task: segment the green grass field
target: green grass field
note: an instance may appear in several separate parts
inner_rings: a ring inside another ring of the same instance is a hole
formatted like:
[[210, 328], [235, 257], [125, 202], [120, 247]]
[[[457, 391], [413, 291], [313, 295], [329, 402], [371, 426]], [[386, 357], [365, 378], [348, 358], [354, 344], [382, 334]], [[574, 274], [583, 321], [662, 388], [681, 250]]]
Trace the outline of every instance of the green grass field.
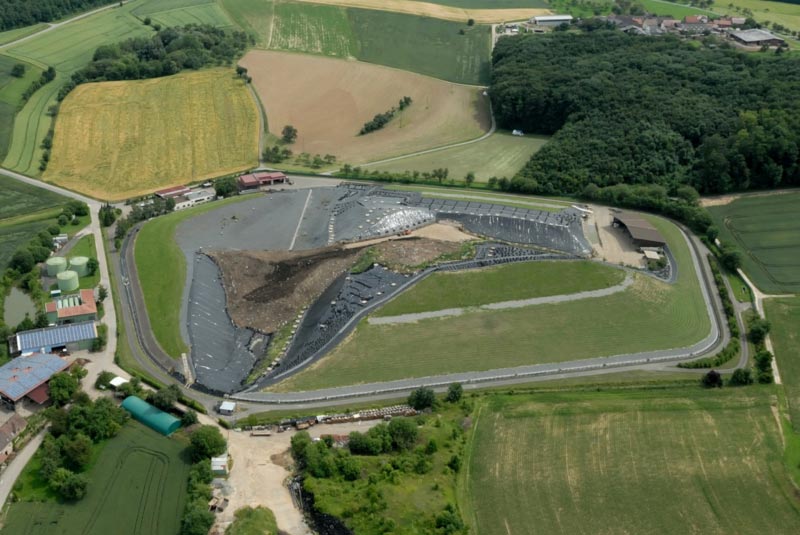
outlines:
[[796, 431], [800, 433], [800, 297], [788, 298], [770, 299], [764, 300], [765, 313], [772, 326], [770, 336], [775, 354], [776, 361], [786, 394], [791, 420]]
[[0, 32], [0, 46], [36, 33], [48, 26], [45, 22], [33, 25]]
[[275, 4], [270, 0], [220, 0], [222, 7], [226, 12], [234, 23], [242, 29], [252, 35], [259, 47], [266, 48], [268, 44], [272, 30], [273, 19]]
[[470, 307], [497, 302], [572, 293], [609, 287], [621, 283], [625, 276], [624, 271], [593, 262], [583, 261], [571, 262], [552, 261], [509, 264], [485, 269], [446, 273], [434, 273], [378, 310], [375, 316], [389, 316], [459, 307]]
[[548, 138], [544, 136], [533, 136], [517, 137], [505, 132], [498, 132], [480, 142], [366, 167], [371, 170], [375, 169], [383, 171], [400, 172], [410, 171], [427, 172], [443, 167], [448, 169], [450, 178], [463, 179], [468, 172], [474, 172], [477, 182], [485, 182], [492, 177], [505, 177], [510, 178], [517, 174], [533, 155], [546, 143]]
[[[702, 14], [715, 18], [718, 16], [713, 11], [697, 8], [687, 5], [671, 2], [664, 0], [640, 0], [640, 2], [648, 12], [654, 14], [662, 16], [671, 16], [677, 19], [682, 19], [687, 16]], [[723, 5], [727, 6], [727, 3]]]
[[468, 9], [498, 9], [521, 8], [549, 8], [549, 4], [544, 0], [421, 0], [429, 3]]
[[[350, 9], [349, 14], [353, 30], [360, 42], [360, 60], [389, 66], [432, 76], [453, 82], [469, 84], [487, 84], [489, 80], [491, 45], [489, 26], [479, 25], [468, 28], [460, 23], [386, 12], [358, 9]], [[465, 29], [465, 35], [459, 35], [459, 29]]]
[[720, 232], [720, 239], [736, 244], [744, 254], [742, 266], [754, 283], [765, 293], [773, 293], [800, 292], [800, 220], [796, 216], [797, 208], [800, 204], [800, 192], [765, 196], [749, 196], [738, 199], [726, 205], [708, 207]]
[[[14, 119], [22, 103], [22, 93], [41, 75], [41, 69], [29, 63], [4, 55], [0, 55], [0, 162], [4, 159], [11, 143], [14, 125]], [[26, 70], [24, 76], [20, 78], [13, 77], [10, 73], [14, 65], [19, 63], [25, 64]]]
[[185, 257], [174, 240], [175, 232], [179, 224], [194, 216], [216, 209], [228, 203], [246, 200], [246, 195], [203, 205], [153, 219], [142, 227], [136, 238], [134, 254], [140, 284], [154, 336], [165, 352], [175, 358], [189, 350], [180, 334], [180, 303], [182, 298], [186, 273]]
[[188, 24], [209, 24], [221, 27], [232, 26], [232, 22], [216, 0], [150, 0], [139, 4], [132, 10], [132, 14], [140, 18], [150, 17], [153, 23], [158, 23], [165, 27], [170, 26], [180, 26]]
[[[117, 435], [106, 444], [89, 473], [90, 482], [86, 496], [75, 504], [54, 502], [52, 498], [47, 501], [23, 501], [15, 503], [9, 508], [1, 533], [11, 535], [51, 535], [55, 530], [64, 535], [82, 535], [93, 533], [172, 535], [178, 532], [186, 497], [186, 484], [189, 466], [184, 445], [174, 439], [168, 439], [132, 420]], [[38, 492], [41, 498], [47, 499], [47, 493]], [[33, 479], [23, 478], [23, 486]], [[20, 492], [34, 491], [38, 489], [24, 489]]]
[[459, 316], [425, 320], [412, 324], [375, 325], [363, 320], [349, 338], [316, 364], [274, 387], [282, 391], [306, 390], [458, 372], [475, 371], [689, 346], [709, 333], [710, 324], [686, 243], [675, 226], [660, 218], [650, 217], [666, 238], [678, 263], [679, 279], [673, 286], [642, 276], [636, 276], [634, 284], [626, 290], [609, 296], [567, 302], [493, 311], [469, 311]]
[[777, 400], [772, 388], [727, 389], [708, 391], [696, 387], [672, 390], [592, 393], [563, 393], [490, 397], [480, 406], [466, 472], [462, 471], [461, 510], [473, 532], [483, 535], [577, 533], [689, 533], [722, 534], [792, 533], [800, 522], [800, 505], [783, 459], [782, 437], [777, 416], [771, 411]]
[[334, 6], [280, 2], [274, 5], [274, 24], [268, 45], [270, 49], [302, 52], [347, 58], [357, 56], [359, 45], [351, 27], [346, 9]]

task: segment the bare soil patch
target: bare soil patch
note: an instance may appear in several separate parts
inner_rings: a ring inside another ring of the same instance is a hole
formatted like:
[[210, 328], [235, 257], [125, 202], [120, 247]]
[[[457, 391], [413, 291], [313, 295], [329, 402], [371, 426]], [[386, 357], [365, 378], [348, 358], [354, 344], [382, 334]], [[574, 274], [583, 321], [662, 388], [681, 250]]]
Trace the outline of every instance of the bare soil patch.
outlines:
[[417, 266], [434, 260], [444, 255], [458, 252], [461, 248], [457, 243], [419, 238], [409, 238], [409, 239], [385, 241], [376, 246], [378, 257], [382, 263], [391, 266]]
[[[290, 53], [255, 50], [248, 53], [239, 64], [247, 68], [266, 111], [272, 133], [279, 135], [284, 125], [291, 124], [298, 130], [297, 140], [290, 147], [293, 152], [336, 156], [339, 162], [358, 164], [477, 138], [491, 128], [488, 100], [481, 88], [460, 85], [400, 70], [360, 62]], [[357, 135], [362, 126], [377, 114], [386, 112], [405, 96], [410, 96], [414, 102], [382, 129], [363, 136]]]

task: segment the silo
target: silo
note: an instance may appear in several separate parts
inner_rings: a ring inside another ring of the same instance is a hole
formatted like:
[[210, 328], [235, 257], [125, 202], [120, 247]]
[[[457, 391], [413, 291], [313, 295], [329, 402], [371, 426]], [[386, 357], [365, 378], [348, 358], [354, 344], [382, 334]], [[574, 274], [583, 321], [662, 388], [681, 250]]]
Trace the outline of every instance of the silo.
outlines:
[[58, 274], [66, 270], [67, 266], [67, 262], [65, 258], [61, 257], [51, 257], [46, 260], [46, 272], [49, 277], [54, 277]]
[[78, 276], [83, 277], [88, 275], [88, 258], [83, 256], [78, 256], [70, 259], [70, 270], [76, 272]]
[[79, 278], [78, 274], [74, 271], [65, 271], [57, 274], [58, 288], [63, 292], [68, 292], [73, 291], [78, 289], [79, 285]]

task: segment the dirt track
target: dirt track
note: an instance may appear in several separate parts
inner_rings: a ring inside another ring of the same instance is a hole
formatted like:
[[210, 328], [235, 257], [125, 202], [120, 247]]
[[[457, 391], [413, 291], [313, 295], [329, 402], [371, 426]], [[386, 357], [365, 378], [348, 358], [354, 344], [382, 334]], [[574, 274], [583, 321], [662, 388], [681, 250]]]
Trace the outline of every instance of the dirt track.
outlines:
[[[455, 84], [408, 72], [360, 62], [297, 54], [256, 50], [248, 53], [240, 62], [253, 77], [253, 83], [264, 105], [273, 133], [278, 132], [283, 125], [291, 124], [298, 129], [298, 136], [291, 148], [294, 153], [333, 154], [342, 162], [358, 164], [477, 138], [491, 128], [488, 99], [482, 95], [482, 89]], [[398, 99], [409, 95], [414, 102], [384, 128], [365, 136], [356, 135], [365, 122], [397, 105]]]

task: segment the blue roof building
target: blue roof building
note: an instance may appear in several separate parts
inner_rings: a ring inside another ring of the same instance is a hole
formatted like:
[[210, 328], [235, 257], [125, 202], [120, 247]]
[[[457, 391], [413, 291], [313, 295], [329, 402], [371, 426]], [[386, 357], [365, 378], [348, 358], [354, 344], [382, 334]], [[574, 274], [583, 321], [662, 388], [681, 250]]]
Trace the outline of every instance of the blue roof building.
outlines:
[[53, 375], [68, 368], [69, 363], [58, 356], [38, 353], [14, 359], [0, 367], [0, 398], [7, 403], [13, 404], [27, 395], [39, 404], [48, 399], [47, 383]]
[[12, 355], [17, 354], [27, 355], [33, 353], [50, 353], [55, 350], [66, 349], [70, 350], [89, 349], [93, 339], [97, 337], [97, 332], [93, 321], [72, 324], [55, 326], [20, 332], [10, 338], [10, 349]]

